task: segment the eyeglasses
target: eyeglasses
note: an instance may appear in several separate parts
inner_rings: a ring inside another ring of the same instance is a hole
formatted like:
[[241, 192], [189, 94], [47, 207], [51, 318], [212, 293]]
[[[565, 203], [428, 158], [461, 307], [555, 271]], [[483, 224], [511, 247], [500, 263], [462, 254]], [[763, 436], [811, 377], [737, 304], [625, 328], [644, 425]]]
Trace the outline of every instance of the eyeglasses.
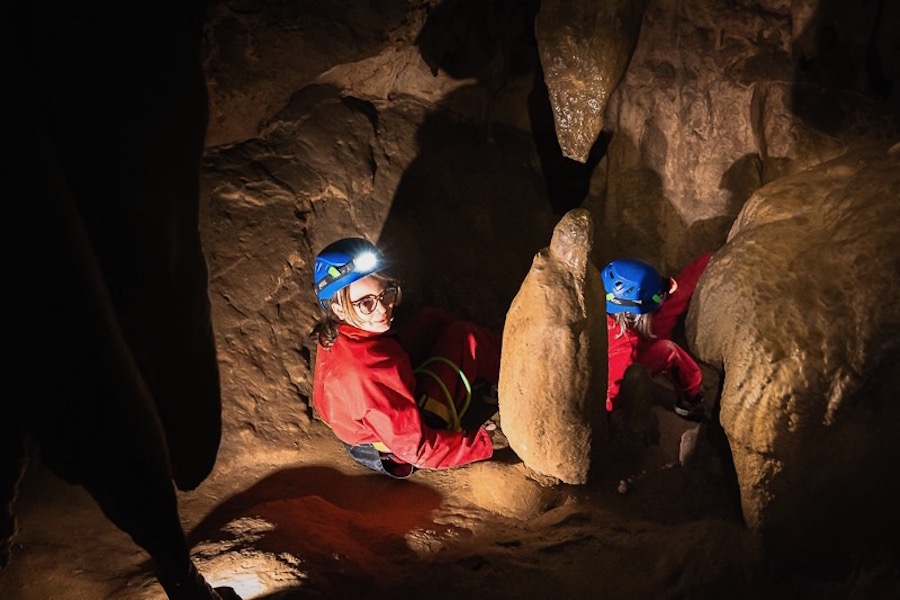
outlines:
[[375, 311], [379, 303], [385, 307], [391, 306], [395, 303], [400, 289], [396, 286], [388, 286], [380, 294], [376, 295], [372, 294], [368, 295], [350, 303], [363, 315], [370, 315]]

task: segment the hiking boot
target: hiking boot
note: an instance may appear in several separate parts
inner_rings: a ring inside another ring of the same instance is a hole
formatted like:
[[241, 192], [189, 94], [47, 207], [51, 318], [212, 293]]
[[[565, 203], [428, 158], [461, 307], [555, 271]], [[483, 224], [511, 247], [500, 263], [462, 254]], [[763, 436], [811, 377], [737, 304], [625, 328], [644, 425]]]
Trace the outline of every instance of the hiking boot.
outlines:
[[702, 420], [705, 416], [705, 408], [703, 400], [703, 391], [693, 396], [687, 396], [683, 394], [679, 394], [674, 404], [674, 411], [681, 417], [691, 420]]
[[484, 380], [476, 380], [472, 387], [472, 397], [477, 399], [484, 404], [492, 406], [497, 406], [499, 403], [498, 384], [489, 382]]

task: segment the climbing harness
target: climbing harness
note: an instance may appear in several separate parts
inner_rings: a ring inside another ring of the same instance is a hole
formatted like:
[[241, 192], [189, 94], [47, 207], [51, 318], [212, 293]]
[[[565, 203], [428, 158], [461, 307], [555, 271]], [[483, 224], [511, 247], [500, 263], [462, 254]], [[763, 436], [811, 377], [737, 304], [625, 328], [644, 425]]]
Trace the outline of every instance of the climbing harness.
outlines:
[[[462, 431], [461, 420], [467, 411], [471, 402], [472, 391], [470, 383], [464, 372], [452, 361], [442, 356], [435, 356], [428, 359], [414, 370], [415, 375], [426, 374], [435, 380], [446, 396], [448, 402], [445, 404], [424, 394], [419, 398], [418, 403], [419, 408], [435, 415], [447, 423], [447, 428], [452, 431]], [[435, 362], [443, 362], [452, 368], [459, 376], [466, 391], [466, 396], [462, 407], [458, 409], [452, 395], [443, 380], [426, 367]]]

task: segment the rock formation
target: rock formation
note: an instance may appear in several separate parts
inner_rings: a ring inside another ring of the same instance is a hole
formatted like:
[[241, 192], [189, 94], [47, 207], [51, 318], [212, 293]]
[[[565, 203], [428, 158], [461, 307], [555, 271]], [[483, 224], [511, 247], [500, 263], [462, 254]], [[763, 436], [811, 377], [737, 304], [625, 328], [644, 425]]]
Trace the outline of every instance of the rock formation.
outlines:
[[[40, 202], [22, 202], [55, 184], [36, 155], [29, 113], [47, 111], [54, 160], [66, 163], [65, 181], [98, 225], [142, 199], [157, 208], [195, 190], [194, 173], [203, 169], [199, 223], [183, 217], [177, 249], [196, 253], [198, 225], [210, 273], [209, 287], [222, 395], [222, 444], [216, 454], [218, 397], [201, 392], [169, 397], [161, 425], [153, 417], [162, 394], [143, 394], [143, 442], [107, 418], [113, 434], [157, 466], [153, 480], [172, 505], [168, 460], [183, 488], [204, 478], [214, 457], [216, 486], [329, 454], [308, 409], [314, 348], [305, 337], [319, 313], [311, 289], [312, 249], [347, 233], [376, 239], [400, 259], [407, 305], [434, 303], [496, 328], [503, 326], [531, 263], [561, 217], [577, 207], [590, 211], [594, 240], [584, 244], [596, 266], [622, 255], [635, 255], [673, 273], [701, 251], [722, 249], [699, 293], [691, 348], [724, 370], [721, 415], [697, 431], [700, 459], [706, 431], [722, 437], [738, 476], [723, 468], [752, 528], [772, 541], [798, 539], [827, 552], [846, 547], [840, 531], [896, 540], [897, 382], [896, 315], [897, 163], [884, 148], [900, 139], [900, 3], [888, 0], [654, 0], [643, 2], [531, 0], [210, 1], [202, 41], [197, 12], [189, 48], [173, 15], [196, 2], [127, 24], [109, 2], [68, 4], [57, 18], [46, 1], [11, 5], [3, 36], [10, 75], [10, 248], [14, 373], [34, 358], [37, 375], [14, 380], [8, 403], [16, 411], [47, 412], [32, 387], [102, 366], [77, 345], [101, 329], [74, 315], [70, 265], [79, 255], [61, 251]], [[498, 582], [542, 596], [727, 597], [762, 573], [729, 506], [727, 520], [720, 520], [722, 499], [694, 486], [699, 472], [679, 466], [643, 477], [626, 498], [580, 486], [578, 501], [534, 519], [526, 543], [514, 525], [454, 563], [439, 561], [406, 572], [413, 593], [455, 594]], [[35, 583], [65, 580], [74, 598], [83, 584], [104, 587], [137, 562], [130, 550], [107, 553], [109, 560], [85, 570], [93, 555], [40, 540], [57, 507], [47, 493], [30, 505], [32, 552], [15, 552], [0, 581], [2, 597], [57, 597]], [[570, 356], [552, 364], [578, 374], [563, 383], [574, 408], [606, 364], [577, 343], [592, 336], [575, 330], [581, 303], [601, 309], [585, 295], [591, 268], [542, 290], [567, 307], [552, 333]], [[135, 280], [127, 268], [105, 270], [123, 284], [116, 315], [162, 306], [200, 291], [202, 265], [195, 261], [166, 286]], [[301, 579], [364, 587], [385, 570], [360, 574], [311, 537], [302, 541], [288, 570]], [[589, 418], [556, 412], [551, 428], [574, 427], [565, 477], [581, 481], [589, 455], [617, 449], [587, 438]], [[474, 474], [484, 488], [516, 458], [509, 453], [478, 468], [442, 474], [437, 482], [457, 500]], [[828, 569], [831, 597], [891, 597], [863, 570], [833, 575]], [[645, 420], [630, 421], [634, 453], [644, 453], [667, 421], [646, 413], [650, 392], [636, 385]], [[91, 226], [105, 249], [111, 240], [131, 242], [170, 267], [164, 246], [138, 243], [144, 218], [134, 216], [135, 236], [113, 227]], [[514, 442], [530, 464], [554, 472], [522, 444], [539, 431], [516, 425], [515, 391], [501, 401]], [[523, 488], [505, 484], [495, 500], [457, 511], [490, 519]], [[161, 312], [131, 340], [190, 333]], [[334, 480], [315, 469], [283, 476], [316, 484], [296, 492], [328, 498]], [[309, 504], [299, 497], [279, 541], [301, 539]], [[202, 110], [201, 54], [211, 109], [204, 150], [201, 123], [182, 119]], [[175, 413], [193, 402], [206, 403], [192, 415], [209, 426], [171, 430]], [[171, 351], [153, 374], [198, 371]], [[653, 486], [661, 499], [634, 521], [635, 500]], [[71, 41], [86, 45], [88, 70], [73, 69], [79, 52], [57, 52]], [[446, 559], [452, 540], [421, 542]], [[285, 492], [278, 477], [267, 500], [281, 504]], [[209, 562], [231, 563], [239, 551], [219, 551]], [[485, 91], [491, 99], [491, 134], [484, 128]], [[240, 552], [260, 545], [253, 525]], [[290, 549], [277, 542], [266, 556], [290, 556]], [[0, 438], [20, 450], [20, 431]], [[190, 496], [193, 513], [212, 496]], [[100, 253], [118, 266], [129, 254]], [[544, 511], [543, 488], [530, 504]], [[56, 219], [71, 234], [76, 221]]]
[[[303, 412], [310, 383], [311, 350], [302, 338], [314, 318], [314, 305], [307, 294], [310, 247], [345, 232], [376, 231], [404, 257], [410, 298], [461, 308], [470, 317], [498, 326], [527, 269], [527, 259], [551, 228], [540, 188], [553, 174], [530, 171], [537, 163], [523, 106], [529, 87], [513, 74], [496, 96], [494, 144], [479, 136], [483, 95], [467, 79], [454, 79], [450, 62], [415, 56], [415, 41], [436, 10], [419, 3], [402, 18], [399, 4], [375, 20], [365, 16], [365, 8], [341, 5], [335, 15], [352, 23], [352, 42], [291, 35], [292, 24], [322, 20], [270, 4], [238, 13], [221, 4], [210, 17], [208, 59], [213, 111], [209, 140], [245, 143], [208, 149], [206, 173], [210, 195], [203, 227], [211, 262], [225, 396], [234, 413], [225, 425], [248, 437], [261, 436], [282, 446], [308, 426]], [[837, 157], [852, 143], [897, 138], [897, 91], [883, 83], [896, 77], [898, 60], [889, 43], [900, 21], [888, 3], [878, 15], [839, 3], [733, 2], [661, 0], [640, 5], [589, 3], [570, 13], [544, 2], [536, 22], [538, 49], [553, 97], [587, 101], [581, 80], [598, 82], [601, 65], [614, 80], [620, 63], [626, 65], [605, 106], [570, 133], [593, 140], [598, 122], [612, 139], [582, 202], [594, 222], [593, 262], [600, 265], [618, 256], [635, 254], [673, 273], [699, 252], [720, 248], [745, 201], [762, 186]], [[637, 38], [629, 18], [605, 40], [594, 39], [605, 22], [586, 18], [641, 5], [643, 14]], [[574, 63], [565, 78], [548, 67], [568, 41], [576, 40], [583, 74]], [[297, 49], [287, 73], [277, 67], [276, 45]], [[462, 36], [446, 48], [477, 63]], [[258, 96], [269, 99], [248, 112], [227, 108]], [[301, 48], [312, 46], [331, 48], [298, 65]], [[249, 50], [237, 57], [233, 40], [240, 40]], [[554, 115], [559, 138], [567, 123]], [[865, 64], [866, 46], [879, 60]], [[857, 65], [857, 72], [840, 71], [841, 65]], [[300, 91], [289, 101], [288, 85]], [[469, 294], [459, 281], [480, 292]]]
[[621, 0], [571, 3], [565, 0], [543, 0], [535, 22], [535, 31], [540, 40], [540, 57], [554, 115], [557, 135], [563, 156], [585, 163], [603, 127], [608, 99], [623, 77], [637, 42], [644, 10], [645, 0]]
[[[542, 202], [555, 174], [539, 169], [533, 140], [534, 128], [523, 106], [534, 80], [513, 74], [495, 96], [493, 144], [483, 137], [483, 84], [462, 79], [417, 55], [415, 41], [439, 3], [393, 3], [376, 19], [366, 8], [343, 2], [334, 6], [334, 18], [348, 21], [347, 41], [321, 34], [342, 31], [307, 9], [293, 11], [278, 3], [215, 7], [209, 22], [207, 61], [213, 110], [205, 175], [210, 192], [202, 225], [212, 270], [212, 288], [227, 411], [226, 434], [286, 447], [309, 426], [304, 412], [310, 387], [311, 350], [302, 337], [314, 319], [314, 303], [308, 292], [311, 248], [328, 237], [365, 231], [393, 245], [406, 260], [410, 297], [460, 309], [477, 320], [501, 326], [510, 301], [527, 273], [529, 259], [557, 220]], [[863, 9], [853, 3], [760, 1], [660, 0], [644, 4], [637, 38], [629, 38], [633, 23], [611, 31], [608, 40], [593, 39], [601, 24], [584, 17], [626, 7], [593, 1], [567, 13], [544, 1], [536, 21], [537, 48], [554, 97], [571, 99], [587, 119], [578, 123], [553, 116], [559, 138], [566, 126], [580, 128], [566, 144], [606, 135], [611, 141], [583, 187], [588, 195], [575, 201], [592, 214], [594, 265], [625, 255], [639, 256], [672, 273], [701, 251], [720, 249], [744, 204], [758, 189], [836, 158], [850, 145], [898, 139], [897, 3], [875, 3]], [[625, 63], [619, 84], [610, 86], [605, 110], [589, 111], [582, 81], [598, 82], [601, 65], [613, 78]], [[573, 65], [564, 78], [548, 67], [566, 40], [585, 40], [576, 49], [586, 72]], [[791, 247], [770, 246], [771, 260], [788, 261]], [[782, 223], [797, 228], [788, 235], [803, 240], [805, 221], [799, 218]], [[785, 333], [772, 327], [764, 345], [779, 344]], [[307, 35], [297, 34], [298, 22], [321, 25]], [[741, 277], [721, 273], [716, 276], [734, 287]], [[750, 523], [766, 515], [747, 504]], [[799, 344], [798, 364], [813, 351]], [[780, 206], [782, 195], [766, 202], [768, 211]], [[724, 327], [718, 344], [725, 345], [732, 331]], [[455, 55], [473, 56], [470, 48], [453, 48]], [[784, 213], [805, 208], [785, 201]], [[740, 375], [730, 368], [731, 386]], [[886, 214], [881, 226], [897, 220]]]
[[[898, 3], [884, 2], [880, 18], [874, 2], [865, 10], [853, 3], [759, 1], [661, 0], [648, 3], [636, 46], [623, 79], [608, 100], [604, 128], [612, 134], [605, 159], [593, 175], [587, 205], [595, 215], [597, 264], [603, 264], [619, 255], [636, 253], [666, 271], [675, 271], [698, 254], [723, 245], [732, 221], [751, 194], [763, 184], [838, 156], [854, 141], [896, 139], [900, 100], [898, 85], [877, 84], [897, 76]], [[796, 41], [816, 39], [816, 47]]]
[[587, 210], [577, 209], [566, 214], [555, 227], [550, 245], [536, 254], [531, 268], [510, 307], [504, 328], [499, 387], [501, 424], [511, 446], [528, 468], [566, 483], [581, 484], [587, 481], [591, 465], [592, 445], [603, 446], [607, 434], [605, 414], [600, 419], [606, 370], [606, 335], [601, 281], [598, 270], [589, 260], [594, 225]]
[[882, 518], [900, 504], [900, 486], [895, 479], [900, 462], [898, 382], [900, 378], [900, 305], [895, 300], [900, 269], [900, 220], [900, 145], [866, 147], [764, 186], [749, 200], [700, 284], [689, 314], [689, 335], [700, 358], [724, 370], [720, 420], [729, 442], [740, 488], [743, 513], [748, 526], [788, 553], [821, 548], [834, 553], [834, 538], [867, 539], [878, 529], [882, 535], [898, 522]]

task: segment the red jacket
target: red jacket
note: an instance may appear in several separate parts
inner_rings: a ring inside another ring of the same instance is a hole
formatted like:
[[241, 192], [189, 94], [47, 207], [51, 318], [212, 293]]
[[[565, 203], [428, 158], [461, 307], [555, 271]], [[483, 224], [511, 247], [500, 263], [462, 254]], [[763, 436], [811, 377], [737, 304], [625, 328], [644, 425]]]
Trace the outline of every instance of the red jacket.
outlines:
[[340, 440], [350, 445], [381, 442], [398, 458], [419, 468], [434, 469], [450, 468], [489, 458], [493, 452], [491, 439], [483, 428], [471, 433], [432, 429], [423, 423], [413, 394], [416, 382], [408, 355], [392, 332], [380, 334], [371, 333], [342, 323], [337, 339], [329, 349], [318, 345], [314, 376], [313, 404], [318, 414]]
[[[687, 312], [689, 304], [699, 279], [712, 257], [712, 252], [699, 255], [675, 277], [677, 288], [663, 303], [659, 310], [653, 314], [651, 329], [658, 339], [670, 339], [680, 317]], [[620, 328], [613, 316], [607, 314], [608, 344], [608, 385], [606, 401], [607, 412], [618, 408], [617, 401], [625, 371], [634, 363], [641, 345], [648, 342], [635, 331], [627, 329], [619, 336]]]

